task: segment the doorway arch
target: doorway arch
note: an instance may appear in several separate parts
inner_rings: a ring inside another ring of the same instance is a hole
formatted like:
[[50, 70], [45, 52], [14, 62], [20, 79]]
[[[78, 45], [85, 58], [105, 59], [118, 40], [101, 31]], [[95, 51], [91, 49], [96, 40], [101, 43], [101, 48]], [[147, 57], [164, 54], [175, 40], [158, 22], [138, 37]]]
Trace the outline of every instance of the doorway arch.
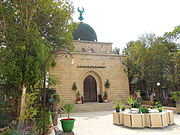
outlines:
[[87, 102], [97, 102], [97, 83], [94, 77], [90, 75], [88, 75], [84, 80], [83, 84], [84, 90], [84, 101]]

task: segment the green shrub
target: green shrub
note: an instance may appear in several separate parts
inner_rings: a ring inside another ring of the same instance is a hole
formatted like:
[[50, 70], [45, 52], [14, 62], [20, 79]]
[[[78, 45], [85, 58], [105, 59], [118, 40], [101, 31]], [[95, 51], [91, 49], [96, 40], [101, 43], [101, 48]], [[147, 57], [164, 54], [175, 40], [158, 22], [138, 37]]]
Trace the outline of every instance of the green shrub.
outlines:
[[125, 109], [125, 107], [124, 106], [120, 106], [121, 111], [124, 111]]
[[120, 101], [116, 101], [115, 104], [114, 108], [120, 108], [122, 104]]
[[134, 108], [140, 108], [142, 104], [141, 101], [141, 99], [137, 98], [136, 98], [134, 100]]
[[5, 106], [4, 102], [0, 101], [0, 128], [2, 128], [8, 126], [8, 125], [13, 119], [13, 118], [10, 114], [5, 111]]
[[162, 108], [162, 103], [161, 105], [160, 101], [159, 101], [155, 103], [155, 106], [158, 108]]
[[68, 119], [70, 119], [70, 114], [73, 110], [74, 109], [74, 105], [72, 104], [66, 104], [64, 107], [64, 108], [68, 115]]
[[[36, 126], [34, 130], [33, 128], [34, 131], [34, 133], [35, 131], [37, 135], [41, 134], [43, 125], [43, 112], [39, 113], [38, 118], [36, 118]], [[52, 112], [48, 111], [47, 113], [46, 111], [46, 133], [48, 131], [49, 127], [50, 123], [51, 125], [50, 119], [50, 115], [52, 115]]]
[[0, 133], [0, 135], [20, 135], [20, 132], [16, 130], [12, 129], [8, 129], [4, 131], [5, 132]]
[[134, 107], [135, 102], [134, 98], [132, 98], [129, 96], [127, 100], [128, 104], [132, 107]]
[[139, 114], [140, 112], [145, 113], [149, 113], [149, 112], [148, 108], [142, 107], [140, 108], [139, 109]]
[[162, 105], [159, 101], [155, 103], [155, 105], [160, 113], [161, 111], [162, 113]]
[[0, 112], [0, 128], [2, 128], [8, 126], [11, 121], [12, 123], [13, 117], [7, 113], [3, 112]]
[[162, 108], [158, 108], [158, 111], [161, 112], [162, 112]]
[[180, 96], [180, 91], [174, 91], [176, 92], [172, 92], [172, 96], [174, 101], [177, 101], [178, 96]]

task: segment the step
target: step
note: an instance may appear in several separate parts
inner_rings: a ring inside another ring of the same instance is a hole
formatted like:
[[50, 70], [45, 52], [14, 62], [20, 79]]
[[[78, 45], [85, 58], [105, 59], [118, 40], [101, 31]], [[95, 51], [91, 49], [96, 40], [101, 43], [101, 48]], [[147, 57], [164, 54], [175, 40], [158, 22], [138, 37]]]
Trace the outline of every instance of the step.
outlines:
[[88, 102], [89, 103], [79, 104], [75, 104], [74, 107], [75, 107], [74, 112], [90, 112], [99, 111], [103, 111], [114, 110], [113, 106], [114, 108], [114, 103], [110, 102], [106, 103]]

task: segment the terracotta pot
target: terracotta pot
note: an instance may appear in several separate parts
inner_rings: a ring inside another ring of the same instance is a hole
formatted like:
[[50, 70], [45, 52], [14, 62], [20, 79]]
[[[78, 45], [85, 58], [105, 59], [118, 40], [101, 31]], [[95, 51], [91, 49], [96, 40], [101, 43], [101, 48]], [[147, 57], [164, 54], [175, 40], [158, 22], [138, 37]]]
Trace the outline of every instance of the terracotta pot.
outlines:
[[77, 101], [81, 101], [81, 97], [80, 99], [78, 96]]
[[108, 102], [108, 101], [107, 97], [103, 97], [104, 102]]
[[77, 102], [78, 104], [82, 104], [82, 102], [81, 97], [77, 97]]

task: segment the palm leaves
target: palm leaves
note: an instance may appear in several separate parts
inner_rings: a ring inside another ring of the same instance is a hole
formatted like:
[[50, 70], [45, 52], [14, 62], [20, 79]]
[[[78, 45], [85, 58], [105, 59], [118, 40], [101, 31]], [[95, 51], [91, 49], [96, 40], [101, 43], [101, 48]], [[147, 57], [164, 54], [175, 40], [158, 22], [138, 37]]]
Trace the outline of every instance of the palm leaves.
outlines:
[[133, 107], [135, 103], [135, 100], [129, 96], [127, 101], [130, 106]]
[[64, 108], [68, 115], [68, 120], [70, 118], [70, 114], [73, 110], [74, 109], [74, 105], [72, 104], [66, 104], [64, 107]]

